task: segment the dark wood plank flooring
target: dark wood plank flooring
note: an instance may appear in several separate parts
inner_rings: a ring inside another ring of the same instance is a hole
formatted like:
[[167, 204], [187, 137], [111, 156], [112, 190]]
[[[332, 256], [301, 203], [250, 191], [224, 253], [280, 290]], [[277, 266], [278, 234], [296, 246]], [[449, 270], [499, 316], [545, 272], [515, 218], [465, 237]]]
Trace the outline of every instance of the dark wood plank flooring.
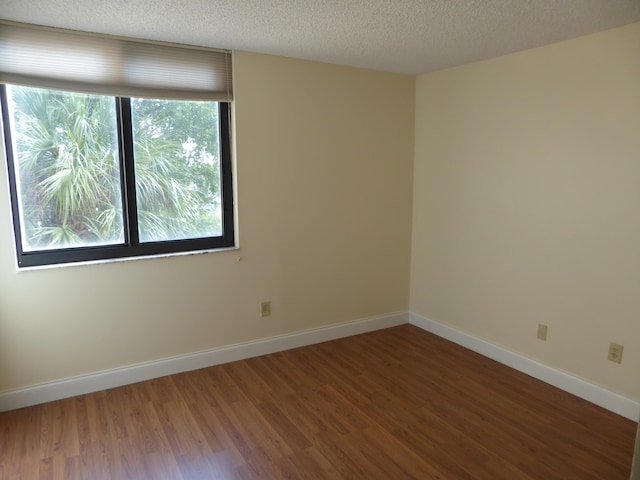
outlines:
[[637, 424], [407, 324], [403, 326], [167, 377], [0, 414], [0, 479], [269, 479], [443, 479], [530, 480], [535, 479], [628, 480]]

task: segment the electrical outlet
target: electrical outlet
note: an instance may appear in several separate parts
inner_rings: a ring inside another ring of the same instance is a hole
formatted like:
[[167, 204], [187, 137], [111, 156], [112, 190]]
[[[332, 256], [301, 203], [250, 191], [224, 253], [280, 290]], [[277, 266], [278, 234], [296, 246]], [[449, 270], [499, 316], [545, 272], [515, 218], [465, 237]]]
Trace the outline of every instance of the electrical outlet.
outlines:
[[271, 315], [271, 305], [270, 301], [264, 301], [260, 303], [261, 311], [261, 317], [266, 317]]
[[537, 338], [541, 340], [546, 341], [547, 337], [548, 326], [544, 324], [538, 324], [537, 337]]
[[608, 354], [608, 360], [620, 364], [622, 360], [623, 350], [623, 345], [618, 344], [611, 341]]

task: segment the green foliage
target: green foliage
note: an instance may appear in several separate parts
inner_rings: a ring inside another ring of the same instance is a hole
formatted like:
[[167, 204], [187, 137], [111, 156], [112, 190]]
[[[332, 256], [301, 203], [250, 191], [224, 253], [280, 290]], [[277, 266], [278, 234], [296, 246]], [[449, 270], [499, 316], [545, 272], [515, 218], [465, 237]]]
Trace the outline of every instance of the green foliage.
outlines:
[[121, 210], [117, 160], [117, 136], [114, 100], [105, 97], [56, 92], [22, 87], [11, 87], [13, 101], [21, 204], [26, 245], [31, 248], [52, 248], [122, 240], [122, 217], [116, 217], [113, 222], [98, 229], [87, 221], [108, 209]]
[[[24, 239], [28, 250], [115, 243], [123, 241], [123, 225], [115, 100], [111, 97], [60, 92], [15, 86], [8, 89], [13, 106], [13, 118]], [[140, 236], [145, 241], [212, 236], [221, 234], [219, 157], [216, 103], [132, 99], [136, 182]]]
[[164, 100], [132, 99], [132, 112], [134, 128], [136, 181], [138, 205], [140, 220], [140, 238], [144, 241], [212, 236], [221, 234], [220, 193], [217, 104], [209, 102], [179, 102]]

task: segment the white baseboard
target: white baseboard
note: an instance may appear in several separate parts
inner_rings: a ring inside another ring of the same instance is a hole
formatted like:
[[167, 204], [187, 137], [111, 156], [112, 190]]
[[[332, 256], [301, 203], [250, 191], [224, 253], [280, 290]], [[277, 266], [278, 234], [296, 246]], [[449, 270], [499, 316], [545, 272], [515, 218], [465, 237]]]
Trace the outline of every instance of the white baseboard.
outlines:
[[9, 391], [0, 392], [0, 411], [6, 411], [125, 385], [164, 376], [193, 370], [327, 341], [408, 323], [409, 312], [397, 312], [391, 314], [364, 319], [247, 342], [123, 367], [60, 380]]
[[629, 419], [637, 422], [640, 417], [640, 403], [560, 370], [556, 369], [470, 334], [414, 313], [409, 313], [409, 322], [414, 325], [478, 353], [554, 386]]
[[398, 312], [391, 314], [364, 319], [257, 340], [123, 367], [55, 381], [0, 393], [0, 412], [120, 386], [169, 375], [318, 343], [409, 323], [561, 389], [634, 421], [640, 419], [640, 403], [574, 376], [472, 335], [414, 313]]

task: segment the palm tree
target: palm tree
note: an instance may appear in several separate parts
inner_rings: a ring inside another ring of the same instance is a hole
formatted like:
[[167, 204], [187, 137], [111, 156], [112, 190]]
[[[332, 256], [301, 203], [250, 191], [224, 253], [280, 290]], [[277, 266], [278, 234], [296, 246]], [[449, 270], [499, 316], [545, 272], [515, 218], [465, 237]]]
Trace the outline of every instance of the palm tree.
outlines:
[[31, 249], [53, 248], [122, 241], [122, 222], [117, 151], [117, 130], [114, 101], [108, 97], [58, 92], [22, 87], [11, 87], [10, 92], [13, 103], [16, 141], [24, 242]]
[[219, 181], [219, 155], [217, 149], [217, 104], [209, 102], [179, 102], [164, 100], [132, 99], [132, 109], [137, 198], [141, 241], [190, 238], [221, 234], [221, 226]]
[[[113, 97], [62, 92], [14, 86], [7, 89], [12, 105], [20, 201], [25, 249], [42, 249], [116, 243], [124, 241], [117, 134], [116, 105]], [[132, 99], [136, 182], [140, 236], [142, 241], [174, 239], [217, 235], [220, 230], [219, 156], [217, 149], [217, 103], [179, 102]]]

